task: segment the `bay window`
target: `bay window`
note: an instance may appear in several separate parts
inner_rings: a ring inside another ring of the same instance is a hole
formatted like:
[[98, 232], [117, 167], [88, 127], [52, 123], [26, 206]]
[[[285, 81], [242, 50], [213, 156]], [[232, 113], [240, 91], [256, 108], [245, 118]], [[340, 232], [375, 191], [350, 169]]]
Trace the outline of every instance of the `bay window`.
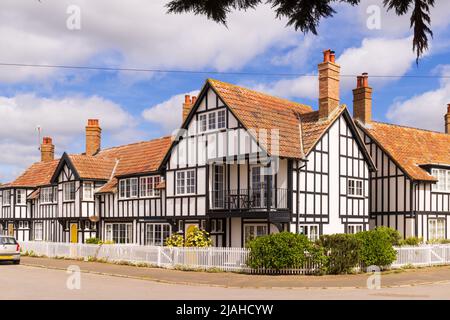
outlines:
[[41, 202], [42, 204], [51, 203], [55, 201], [54, 194], [54, 188], [52, 187], [45, 187], [47, 188], [42, 188], [40, 192], [40, 196]]
[[124, 179], [120, 180], [119, 185], [119, 195], [121, 199], [136, 198], [138, 195], [138, 178], [126, 178], [128, 179]]
[[165, 244], [165, 240], [171, 235], [171, 227], [169, 224], [165, 223], [148, 223], [147, 225], [146, 223], [145, 236], [145, 245], [159, 246], [163, 246]]
[[105, 227], [106, 232], [105, 237], [107, 241], [112, 241], [117, 244], [129, 244], [133, 243], [132, 230], [132, 224], [130, 223], [109, 223], [105, 225]]
[[141, 177], [140, 180], [140, 196], [143, 197], [156, 197], [160, 195], [159, 191], [156, 187], [160, 182], [160, 176], [150, 176], [148, 177]]

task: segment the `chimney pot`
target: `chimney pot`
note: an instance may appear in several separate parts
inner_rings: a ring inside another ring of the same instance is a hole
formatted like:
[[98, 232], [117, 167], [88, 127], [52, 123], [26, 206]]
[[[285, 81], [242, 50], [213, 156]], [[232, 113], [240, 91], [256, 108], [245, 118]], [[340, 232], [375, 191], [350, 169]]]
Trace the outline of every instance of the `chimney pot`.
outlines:
[[190, 104], [191, 102], [191, 96], [189, 95], [185, 95], [185, 102], [186, 104]]
[[197, 99], [197, 97], [196, 96], [192, 96], [191, 104], [194, 105]]
[[323, 62], [330, 62], [331, 55], [331, 51], [329, 48], [328, 50], [324, 50], [323, 53], [324, 57]]
[[44, 137], [42, 142], [40, 150], [41, 150], [41, 161], [44, 162], [48, 162], [54, 160], [54, 146], [52, 143], [52, 138], [50, 137]]
[[335, 51], [330, 51], [330, 62], [335, 63]]

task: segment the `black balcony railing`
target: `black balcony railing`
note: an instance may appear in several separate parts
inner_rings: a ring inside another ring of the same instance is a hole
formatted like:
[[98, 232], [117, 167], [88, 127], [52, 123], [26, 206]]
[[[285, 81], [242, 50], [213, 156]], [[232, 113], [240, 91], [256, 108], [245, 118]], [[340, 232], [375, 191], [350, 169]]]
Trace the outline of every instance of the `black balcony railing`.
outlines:
[[288, 195], [287, 189], [274, 188], [270, 189], [264, 188], [260, 188], [256, 189], [223, 190], [213, 190], [210, 194], [210, 210], [268, 210], [287, 209], [288, 207], [287, 195]]

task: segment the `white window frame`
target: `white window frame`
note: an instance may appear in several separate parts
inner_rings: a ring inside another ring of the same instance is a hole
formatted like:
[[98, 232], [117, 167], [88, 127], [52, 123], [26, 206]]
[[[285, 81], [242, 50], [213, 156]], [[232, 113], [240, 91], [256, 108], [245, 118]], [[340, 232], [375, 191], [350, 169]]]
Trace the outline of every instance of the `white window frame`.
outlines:
[[159, 197], [160, 195], [160, 190], [156, 188], [159, 183], [160, 183], [161, 179], [162, 178], [158, 175], [159, 176], [152, 176], [140, 177], [139, 181], [140, 185], [140, 197], [143, 198]]
[[299, 233], [305, 235], [311, 241], [315, 241], [319, 239], [320, 235], [320, 230], [319, 225], [302, 225], [301, 224]]
[[179, 195], [190, 195], [195, 194], [196, 184], [195, 169], [190, 169], [188, 170], [177, 171], [176, 174], [176, 194]]
[[[248, 241], [258, 237], [268, 235], [270, 231], [268, 225], [264, 223], [245, 223], [243, 226], [243, 230], [244, 234], [243, 235], [244, 240], [244, 244], [245, 246]], [[253, 228], [255, 233], [255, 237], [251, 239], [247, 239], [246, 232], [247, 234], [246, 229], [249, 228]], [[258, 234], [258, 227], [262, 228], [266, 231], [264, 233]]]
[[146, 223], [145, 226], [145, 245], [154, 246], [164, 246], [165, 242], [166, 239], [171, 236], [172, 232], [172, 228], [170, 224], [166, 223]]
[[[34, 241], [43, 241], [43, 223], [41, 222], [34, 222], [33, 234], [34, 236]], [[39, 228], [36, 226], [40, 226]]]
[[359, 224], [349, 224], [347, 227], [347, 234], [355, 234], [364, 231], [364, 229], [363, 225]]
[[206, 132], [208, 128], [208, 119], [206, 114], [202, 114], [200, 115], [199, 116], [199, 132]]
[[[105, 226], [105, 239], [108, 241], [114, 241], [114, 243], [119, 244], [132, 244], [133, 242], [133, 224], [131, 223], [106, 223]], [[120, 234], [123, 230], [124, 231], [125, 235], [123, 238]], [[121, 239], [122, 238], [126, 241], [124, 242], [115, 241]], [[114, 240], [115, 233], [117, 233], [118, 237]], [[120, 230], [124, 225], [126, 227], [122, 230]]]
[[439, 192], [450, 193], [450, 170], [442, 169], [432, 169], [431, 172], [432, 176], [436, 178], [438, 181], [432, 185], [432, 191], [435, 192]]
[[27, 193], [25, 189], [16, 189], [15, 195], [16, 199], [16, 204], [19, 205], [26, 205], [26, 203]]
[[347, 195], [352, 197], [356, 197], [363, 198], [364, 196], [364, 180], [360, 179], [352, 178], [348, 178], [347, 185]]
[[428, 233], [429, 239], [427, 240], [440, 240], [445, 239], [446, 219], [444, 218], [429, 218], [428, 221]]
[[121, 179], [119, 182], [119, 199], [130, 199], [137, 198], [138, 196], [139, 183], [139, 179], [136, 177], [131, 178]]
[[217, 129], [222, 129], [226, 128], [226, 109], [222, 109], [224, 110], [219, 110], [217, 113]]
[[45, 187], [40, 189], [40, 196], [41, 204], [48, 204], [53, 203], [55, 199], [54, 196], [55, 188], [53, 187]]
[[[63, 183], [63, 201], [66, 202], [74, 202], [76, 199], [76, 185], [75, 181], [71, 181]], [[72, 187], [73, 185], [73, 189], [72, 191]], [[73, 199], [72, 197], [73, 194]]]
[[4, 190], [2, 193], [2, 204], [3, 206], [7, 206], [11, 205], [11, 190]]
[[83, 182], [83, 200], [86, 201], [93, 201], [94, 199], [94, 183], [92, 182]]
[[221, 109], [219, 110], [215, 110], [200, 114], [198, 118], [198, 130], [200, 133], [209, 132], [226, 128], [226, 109]]

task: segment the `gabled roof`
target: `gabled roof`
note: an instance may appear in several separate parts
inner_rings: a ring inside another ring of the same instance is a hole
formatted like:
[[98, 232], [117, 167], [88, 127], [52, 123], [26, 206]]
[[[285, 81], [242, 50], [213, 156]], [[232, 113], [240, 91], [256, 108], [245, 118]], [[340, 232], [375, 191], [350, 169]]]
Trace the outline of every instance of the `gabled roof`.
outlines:
[[271, 146], [271, 141], [270, 130], [279, 130], [279, 156], [293, 158], [301, 158], [304, 156], [302, 148], [299, 118], [313, 111], [311, 107], [306, 105], [294, 102], [262, 93], [235, 85], [208, 78], [207, 82], [217, 94], [220, 98], [231, 110], [234, 115], [242, 124], [247, 129], [252, 129], [257, 133], [261, 130], [267, 130], [267, 139], [262, 140], [254, 137], [270, 156], [271, 150], [275, 150], [275, 146]]
[[382, 148], [403, 171], [407, 175], [414, 180], [435, 182], [436, 179], [420, 166], [429, 165], [450, 165], [450, 135], [442, 133], [385, 123], [377, 122], [371, 122], [369, 126], [365, 126], [359, 123], [358, 126]]
[[112, 158], [106, 158], [94, 156], [80, 155], [68, 155], [69, 158], [73, 166], [77, 172], [80, 179], [106, 180], [110, 179], [114, 168], [116, 164], [116, 159]]
[[9, 187], [28, 187], [32, 188], [44, 185], [50, 184], [51, 179], [54, 172], [60, 160], [54, 160], [47, 162], [39, 162], [35, 163], [29, 167], [15, 180], [7, 185]]
[[117, 177], [143, 173], [151, 173], [159, 170], [163, 159], [169, 149], [172, 142], [171, 136], [161, 138], [127, 145], [103, 150], [96, 157], [112, 158], [117, 159], [117, 164], [114, 169], [113, 176], [98, 192], [101, 193], [107, 193], [116, 191], [117, 181]]

